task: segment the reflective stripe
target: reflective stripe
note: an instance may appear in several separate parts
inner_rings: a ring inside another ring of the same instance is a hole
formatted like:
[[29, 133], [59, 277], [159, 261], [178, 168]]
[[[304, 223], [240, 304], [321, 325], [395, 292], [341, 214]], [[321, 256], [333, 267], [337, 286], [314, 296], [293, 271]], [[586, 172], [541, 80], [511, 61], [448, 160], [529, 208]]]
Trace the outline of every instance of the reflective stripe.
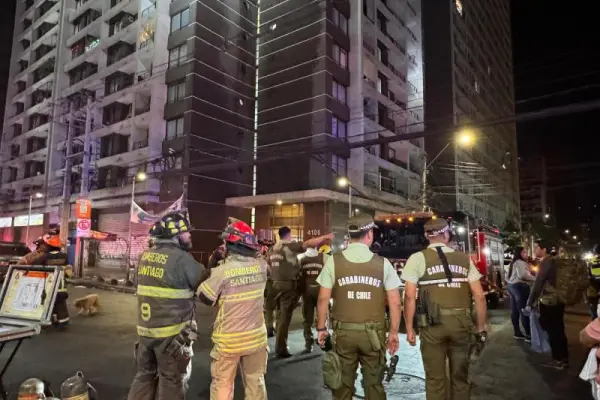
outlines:
[[214, 298], [218, 297], [216, 295], [210, 286], [205, 282], [203, 282], [200, 286], [200, 291], [202, 291], [209, 296], [213, 298]]
[[260, 327], [249, 331], [230, 333], [215, 333], [213, 334], [213, 338], [233, 338], [253, 335], [258, 334], [266, 334], [266, 328], [262, 326]]
[[600, 267], [595, 267], [591, 269], [591, 274], [594, 276], [600, 276]]
[[[431, 280], [425, 281], [419, 281], [418, 285], [420, 286], [436, 284], [448, 283], [448, 279], [444, 278], [444, 279]], [[468, 282], [468, 278], [456, 278], [452, 277], [452, 283], [461, 282]]]
[[238, 293], [230, 295], [226, 295], [221, 297], [221, 302], [234, 302], [245, 301], [260, 298], [264, 296], [264, 289], [258, 289], [260, 290]]
[[186, 289], [175, 289], [152, 286], [138, 285], [137, 291], [137, 295], [151, 297], [169, 299], [188, 299], [193, 297], [193, 291]]
[[139, 336], [153, 338], [165, 338], [178, 335], [185, 327], [189, 325], [189, 322], [186, 322], [178, 324], [169, 326], [153, 328], [148, 328], [137, 325], [137, 332]]

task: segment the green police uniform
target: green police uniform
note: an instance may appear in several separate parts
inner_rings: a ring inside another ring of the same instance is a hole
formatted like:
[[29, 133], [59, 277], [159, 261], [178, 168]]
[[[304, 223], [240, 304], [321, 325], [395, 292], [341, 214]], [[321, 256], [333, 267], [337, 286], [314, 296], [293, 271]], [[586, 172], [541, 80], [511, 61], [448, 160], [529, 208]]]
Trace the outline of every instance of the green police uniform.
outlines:
[[[436, 324], [421, 328], [420, 334], [422, 358], [426, 375], [426, 394], [428, 400], [447, 400], [446, 361], [450, 366], [450, 386], [452, 393], [451, 398], [458, 400], [469, 399], [470, 393], [470, 384], [468, 380], [468, 370], [469, 364], [468, 353], [472, 335], [471, 298], [469, 282], [479, 280], [481, 276], [467, 254], [455, 251], [441, 243], [430, 244], [427, 249], [412, 255], [407, 261], [402, 273], [402, 279], [417, 285], [419, 290], [419, 296], [427, 296], [430, 315], [439, 309]], [[446, 221], [442, 219], [428, 222], [425, 226], [425, 230], [435, 236], [449, 229]], [[446, 258], [452, 278], [448, 278], [438, 251], [442, 251]]]
[[590, 282], [586, 294], [590, 311], [590, 314], [593, 320], [594, 319], [598, 318], [597, 310], [600, 293], [600, 257], [595, 254], [589, 262], [589, 266]]
[[[366, 398], [374, 400], [387, 399], [382, 383], [386, 366], [386, 326], [385, 303], [387, 295], [386, 291], [397, 289], [401, 283], [393, 267], [389, 261], [372, 253], [366, 244], [356, 242], [351, 244], [341, 253], [329, 257], [317, 281], [322, 287], [332, 289], [333, 308], [332, 306], [333, 349], [340, 359], [342, 383], [340, 388], [333, 390], [333, 400], [351, 400], [355, 392], [355, 383], [358, 365], [362, 368], [364, 394]], [[369, 231], [374, 228], [373, 219], [367, 216], [354, 218], [349, 221], [349, 232]]]
[[314, 340], [312, 328], [314, 321], [319, 291], [319, 285], [317, 282], [317, 278], [321, 271], [324, 265], [322, 253], [318, 253], [315, 249], [308, 249], [313, 251], [315, 254], [307, 252], [304, 257], [300, 260], [301, 272], [301, 277], [302, 297], [303, 301], [302, 306], [303, 321], [305, 344], [305, 351], [308, 352], [312, 351]]
[[[138, 268], [138, 285], [137, 289], [138, 307], [138, 320], [137, 331], [139, 338], [139, 345], [137, 353], [137, 371], [129, 393], [128, 400], [183, 400], [185, 396], [184, 378], [190, 361], [189, 356], [183, 350], [183, 335], [190, 339], [191, 331], [195, 331], [195, 308], [194, 293], [203, 278], [207, 277], [204, 267], [182, 248], [176, 237], [171, 239], [156, 239], [154, 248], [144, 251], [140, 257]], [[175, 352], [174, 347], [180, 348]]]
[[284, 356], [290, 356], [287, 344], [289, 329], [294, 309], [296, 308], [298, 300], [297, 284], [300, 273], [300, 267], [298, 259], [298, 255], [304, 252], [303, 243], [286, 240], [280, 240], [273, 247], [268, 256], [268, 262], [270, 266], [270, 275], [272, 283], [271, 301], [275, 301], [276, 315], [276, 338], [275, 351], [277, 355]]

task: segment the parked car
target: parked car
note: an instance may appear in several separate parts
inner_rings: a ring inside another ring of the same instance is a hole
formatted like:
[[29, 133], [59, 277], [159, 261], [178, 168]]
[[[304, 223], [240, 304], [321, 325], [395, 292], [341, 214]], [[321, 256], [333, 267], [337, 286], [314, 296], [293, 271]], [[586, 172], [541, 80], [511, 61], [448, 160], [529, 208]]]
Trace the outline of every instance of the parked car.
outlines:
[[0, 242], [0, 283], [3, 283], [9, 266], [15, 264], [26, 254], [30, 253], [30, 249], [26, 245], [22, 243], [4, 242]]

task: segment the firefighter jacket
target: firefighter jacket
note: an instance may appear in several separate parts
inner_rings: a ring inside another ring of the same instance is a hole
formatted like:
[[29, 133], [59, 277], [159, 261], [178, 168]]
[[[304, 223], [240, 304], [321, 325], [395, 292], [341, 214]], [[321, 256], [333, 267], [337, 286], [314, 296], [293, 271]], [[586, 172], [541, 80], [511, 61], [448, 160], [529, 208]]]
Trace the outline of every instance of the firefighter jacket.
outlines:
[[214, 350], [218, 352], [239, 355], [246, 355], [254, 353], [267, 347], [267, 336], [264, 318], [264, 293], [267, 277], [267, 265], [264, 259], [244, 256], [234, 253], [229, 253], [222, 265], [212, 271], [210, 278], [202, 283], [199, 288], [199, 296], [205, 302], [211, 303], [216, 306], [218, 310], [213, 329], [212, 339], [214, 346]]
[[[56, 250], [44, 243], [39, 246], [36, 250], [24, 256], [19, 260], [18, 265], [32, 265], [50, 266], [48, 265], [57, 266], [66, 266], [67, 262], [67, 255], [59, 250]], [[58, 292], [66, 292], [65, 278], [63, 272], [61, 282], [60, 280]]]
[[358, 263], [348, 261], [343, 254], [335, 254], [333, 258], [335, 269], [335, 282], [332, 289], [333, 306], [332, 311], [332, 316], [335, 321], [350, 323], [366, 323], [373, 322], [385, 324], [385, 309], [386, 293], [384, 285], [384, 258], [374, 255], [368, 262]]
[[425, 273], [418, 283], [420, 290], [426, 290], [429, 296], [428, 301], [433, 304], [437, 304], [441, 309], [471, 309], [471, 304], [470, 288], [468, 277], [470, 265], [469, 255], [461, 252], [443, 252], [447, 259], [452, 277], [452, 281], [450, 284], [446, 275], [442, 261], [435, 248], [429, 248], [422, 251], [425, 259]]
[[139, 336], [143, 338], [162, 339], [176, 336], [194, 320], [195, 314], [194, 292], [205, 273], [205, 267], [196, 261], [188, 252], [183, 250], [175, 240], [157, 239], [154, 248], [145, 251], [141, 254], [138, 265], [138, 285], [137, 289], [138, 307], [138, 319], [137, 332]]
[[300, 275], [300, 265], [297, 256], [304, 252], [303, 244], [299, 242], [294, 242], [286, 240], [281, 240], [274, 245], [268, 256], [268, 261], [270, 268], [270, 278], [274, 281], [290, 281], [298, 279]]
[[309, 255], [308, 250], [306, 254], [300, 261], [301, 272], [305, 287], [318, 287], [319, 285], [316, 281], [324, 265], [324, 257], [323, 253], [317, 253], [317, 255]]

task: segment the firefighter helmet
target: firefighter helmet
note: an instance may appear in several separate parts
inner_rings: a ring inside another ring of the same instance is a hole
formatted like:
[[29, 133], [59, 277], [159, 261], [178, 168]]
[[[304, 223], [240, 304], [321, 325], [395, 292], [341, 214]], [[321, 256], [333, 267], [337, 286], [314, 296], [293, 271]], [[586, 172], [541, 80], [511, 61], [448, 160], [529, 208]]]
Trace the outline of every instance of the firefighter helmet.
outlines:
[[62, 243], [60, 239], [60, 233], [58, 229], [51, 229], [41, 236], [36, 239], [36, 240], [32, 243], [38, 247], [42, 244], [46, 244], [51, 247], [58, 248], [62, 247]]
[[173, 238], [180, 234], [191, 231], [192, 227], [189, 219], [189, 215], [186, 209], [175, 211], [168, 213], [153, 225], [149, 232], [150, 236], [155, 237], [153, 238], [169, 239]]
[[252, 228], [246, 223], [240, 220], [230, 217], [227, 226], [223, 232], [222, 237], [227, 243], [241, 245], [257, 251], [261, 248], [259, 244]]

